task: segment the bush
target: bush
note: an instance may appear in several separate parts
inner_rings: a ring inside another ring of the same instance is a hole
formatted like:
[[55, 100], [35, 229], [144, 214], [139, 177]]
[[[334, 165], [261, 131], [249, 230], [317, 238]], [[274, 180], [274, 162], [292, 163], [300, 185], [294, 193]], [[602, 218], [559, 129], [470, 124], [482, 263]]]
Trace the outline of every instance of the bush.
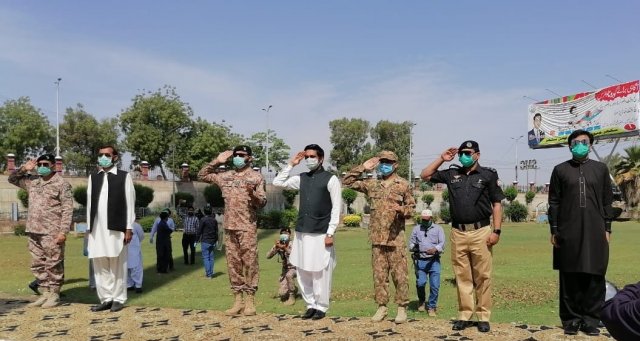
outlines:
[[513, 202], [517, 196], [518, 192], [515, 186], [509, 186], [504, 190], [504, 194], [506, 198], [509, 202]]
[[28, 208], [29, 202], [29, 195], [27, 191], [23, 189], [19, 189], [17, 193], [17, 196], [19, 200], [25, 208]]
[[421, 198], [422, 201], [429, 207], [434, 200], [434, 196], [432, 194], [426, 193], [428, 194], [424, 194]]
[[205, 187], [203, 194], [207, 203], [211, 205], [211, 207], [221, 208], [225, 206], [224, 201], [220, 188], [216, 184], [212, 184]]
[[535, 197], [536, 193], [532, 191], [527, 191], [525, 195], [526, 205], [531, 204], [533, 200]]
[[442, 221], [447, 224], [451, 222], [451, 216], [449, 207], [445, 206], [446, 207], [442, 207], [440, 210], [439, 216]]
[[298, 210], [294, 208], [290, 208], [283, 211], [282, 219], [282, 223], [283, 227], [287, 227], [291, 228], [295, 227], [297, 221], [298, 215]]
[[73, 189], [73, 196], [75, 201], [82, 206], [87, 206], [87, 186], [83, 185], [81, 185], [74, 188]]
[[360, 226], [362, 219], [359, 215], [348, 215], [343, 217], [343, 225], [347, 227], [360, 227]]
[[146, 233], [150, 232], [153, 226], [153, 224], [156, 218], [156, 216], [146, 216], [138, 220], [139, 223], [142, 227], [145, 233]]
[[433, 184], [430, 182], [425, 181], [421, 181], [419, 187], [421, 191], [425, 191], [432, 190], [433, 188]]
[[257, 222], [258, 228], [265, 229], [278, 229], [282, 227], [283, 221], [283, 211], [277, 210], [270, 210], [272, 211], [258, 213]]
[[154, 191], [152, 188], [139, 184], [134, 184], [134, 187], [136, 195], [136, 199], [135, 206], [138, 207], [147, 207], [153, 201], [154, 197]]
[[448, 189], [444, 189], [442, 192], [442, 198], [443, 202], [447, 202], [448, 204], [449, 198], [449, 194]]
[[284, 189], [283, 188], [282, 193], [285, 199], [285, 209], [289, 209], [293, 207], [293, 204], [295, 200], [295, 197], [298, 195], [299, 191], [294, 189]]
[[179, 206], [184, 207], [188, 207], [193, 205], [195, 199], [193, 195], [189, 193], [185, 192], [177, 192], [176, 194], [175, 192], [175, 196], [174, 201], [177, 208]]
[[518, 222], [525, 221], [528, 215], [528, 211], [527, 207], [519, 202], [520, 201], [515, 200], [506, 206], [505, 211], [505, 215], [513, 222]]
[[26, 226], [22, 224], [18, 224], [20, 225], [16, 225], [13, 227], [14, 233], [14, 235], [18, 236], [22, 236], [26, 235]]
[[344, 188], [342, 191], [342, 197], [344, 201], [347, 206], [347, 209], [348, 213], [353, 213], [351, 207], [350, 207], [357, 197], [357, 193], [355, 190], [348, 188]]

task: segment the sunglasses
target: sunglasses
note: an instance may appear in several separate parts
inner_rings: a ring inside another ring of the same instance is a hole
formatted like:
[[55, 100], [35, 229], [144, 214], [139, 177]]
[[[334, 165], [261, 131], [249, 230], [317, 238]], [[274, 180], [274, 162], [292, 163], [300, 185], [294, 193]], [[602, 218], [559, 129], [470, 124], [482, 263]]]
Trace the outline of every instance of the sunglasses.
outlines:
[[463, 155], [470, 156], [476, 153], [473, 151], [462, 151], [458, 152], [459, 157], [461, 155]]
[[112, 154], [108, 153], [99, 153], [98, 156], [100, 157], [104, 156], [110, 158], [112, 157]]
[[47, 162], [38, 162], [37, 165], [39, 167], [51, 167], [51, 163]]
[[587, 146], [589, 145], [589, 140], [574, 140], [571, 142], [571, 146], [573, 147], [576, 146], [580, 144]]
[[247, 157], [248, 155], [249, 154], [239, 153], [235, 153], [234, 152], [233, 157]]

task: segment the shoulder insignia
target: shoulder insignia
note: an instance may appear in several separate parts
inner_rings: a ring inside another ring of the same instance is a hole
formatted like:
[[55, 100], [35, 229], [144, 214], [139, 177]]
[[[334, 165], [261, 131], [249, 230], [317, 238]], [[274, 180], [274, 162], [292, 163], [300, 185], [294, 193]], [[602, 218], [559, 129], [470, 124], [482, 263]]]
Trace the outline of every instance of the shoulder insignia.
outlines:
[[481, 168], [492, 172], [495, 173], [497, 173], [497, 170], [493, 168], [489, 167], [486, 167], [482, 166]]
[[449, 167], [449, 169], [458, 169], [462, 168], [462, 166], [455, 164], [451, 164]]

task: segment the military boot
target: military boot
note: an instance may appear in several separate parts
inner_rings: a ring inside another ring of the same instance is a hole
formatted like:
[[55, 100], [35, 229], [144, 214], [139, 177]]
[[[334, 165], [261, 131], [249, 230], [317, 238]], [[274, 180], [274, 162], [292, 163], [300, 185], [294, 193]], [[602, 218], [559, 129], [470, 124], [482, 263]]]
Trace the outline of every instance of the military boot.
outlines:
[[407, 320], [406, 307], [402, 306], [398, 306], [397, 310], [397, 314], [394, 322], [397, 324], [405, 323]]
[[56, 289], [50, 289], [48, 298], [46, 302], [43, 303], [41, 307], [46, 309], [47, 308], [52, 308], [58, 306], [60, 303], [60, 293], [59, 295], [60, 289], [58, 288]]
[[225, 311], [226, 316], [227, 315], [236, 315], [240, 313], [244, 308], [243, 297], [241, 292], [237, 293], [235, 293], [235, 298], [234, 305], [229, 309]]
[[373, 323], [374, 322], [378, 322], [382, 321], [386, 317], [388, 312], [388, 308], [384, 305], [380, 305], [372, 318]]
[[287, 306], [291, 306], [295, 304], [295, 295], [292, 291], [292, 293], [290, 293], [288, 298], [283, 304]]
[[48, 300], [50, 293], [48, 289], [49, 288], [42, 288], [41, 286], [42, 290], [42, 295], [34, 302], [27, 304], [27, 307], [39, 307], [41, 306]]
[[255, 293], [248, 293], [246, 297], [244, 310], [243, 314], [246, 316], [251, 316], [256, 315], [255, 300]]

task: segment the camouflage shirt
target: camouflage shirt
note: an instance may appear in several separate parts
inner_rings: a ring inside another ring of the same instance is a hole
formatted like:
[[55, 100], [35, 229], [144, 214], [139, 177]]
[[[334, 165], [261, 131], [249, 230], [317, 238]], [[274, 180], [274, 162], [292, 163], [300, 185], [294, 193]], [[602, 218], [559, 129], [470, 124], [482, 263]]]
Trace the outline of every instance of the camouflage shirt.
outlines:
[[21, 188], [27, 191], [29, 196], [28, 219], [27, 221], [26, 232], [30, 233], [48, 235], [57, 235], [61, 233], [66, 234], [69, 232], [72, 223], [73, 209], [73, 198], [71, 185], [58, 174], [54, 174], [47, 182], [40, 177], [31, 179], [24, 169], [25, 168], [21, 168], [10, 175], [8, 181], [12, 184]]
[[261, 174], [248, 167], [240, 171], [233, 170], [220, 173], [216, 173], [216, 170], [220, 164], [215, 160], [202, 168], [198, 174], [198, 178], [202, 181], [215, 184], [220, 187], [225, 204], [224, 217], [224, 230], [256, 231], [257, 225], [257, 210], [266, 205], [266, 194], [264, 189], [265, 183]]
[[[361, 165], [354, 168], [347, 173], [343, 180], [343, 186], [350, 188], [363, 193], [370, 198], [371, 212], [369, 231], [369, 239], [373, 245], [381, 245], [401, 247], [405, 247], [404, 229], [405, 231], [405, 219], [411, 217], [415, 210], [415, 200], [408, 181], [398, 176], [394, 173], [387, 180], [377, 179], [360, 179], [361, 174], [365, 171], [364, 167]], [[396, 204], [402, 208], [401, 214], [391, 208]]]

